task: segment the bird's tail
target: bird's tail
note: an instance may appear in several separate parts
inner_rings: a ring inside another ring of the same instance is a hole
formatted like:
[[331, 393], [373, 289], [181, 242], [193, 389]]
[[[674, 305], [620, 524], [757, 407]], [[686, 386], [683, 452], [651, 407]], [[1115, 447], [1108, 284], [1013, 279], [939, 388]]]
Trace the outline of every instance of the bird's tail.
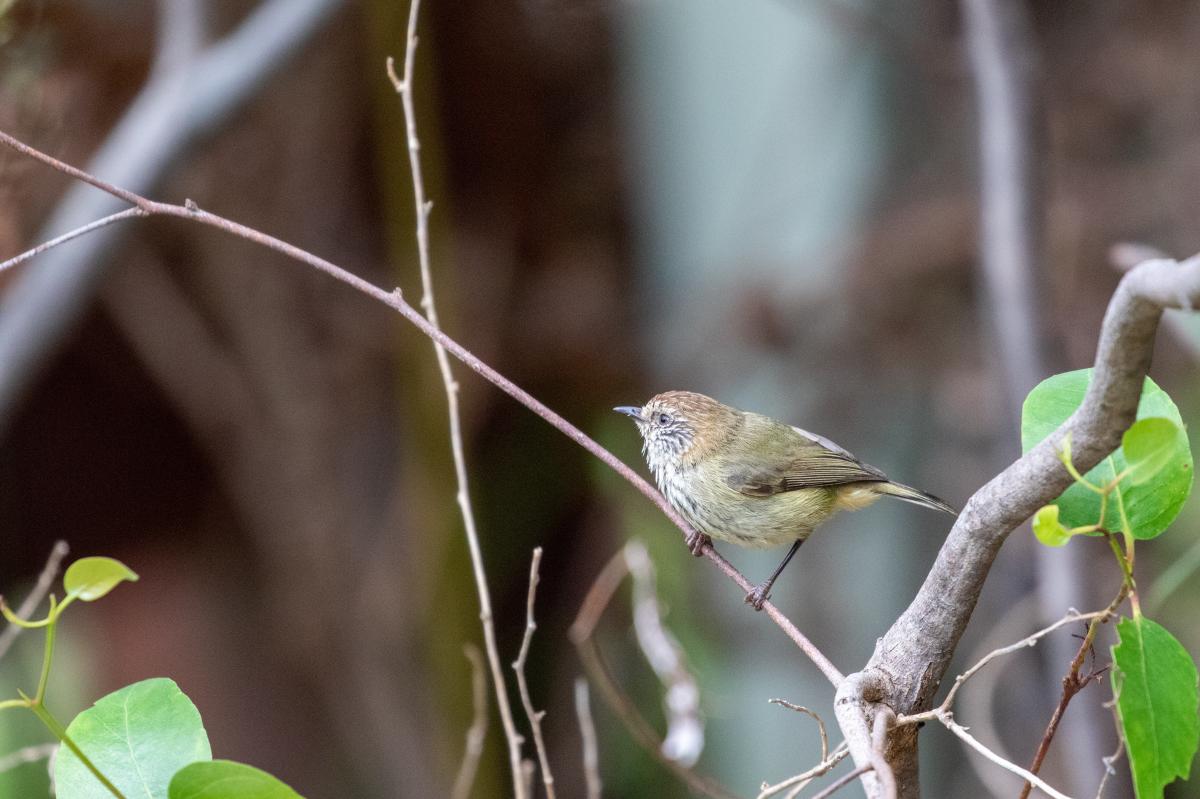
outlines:
[[877, 490], [881, 493], [921, 506], [937, 510], [956, 516], [958, 512], [950, 505], [936, 496], [903, 484], [890, 481], [878, 484]]

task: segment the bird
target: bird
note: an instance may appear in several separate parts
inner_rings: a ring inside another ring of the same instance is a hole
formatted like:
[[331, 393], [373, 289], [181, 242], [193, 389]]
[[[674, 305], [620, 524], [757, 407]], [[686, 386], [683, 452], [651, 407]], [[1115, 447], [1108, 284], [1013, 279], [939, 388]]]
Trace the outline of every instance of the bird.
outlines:
[[885, 495], [957, 516], [955, 509], [937, 496], [889, 479], [882, 470], [867, 464], [831, 440], [761, 414], [739, 410], [703, 394], [687, 391], [669, 391], [658, 394], [641, 406], [619, 406], [613, 409], [633, 419], [643, 440], [643, 454], [663, 496], [693, 529], [687, 541], [691, 553], [700, 557], [715, 539], [753, 548], [772, 548], [790, 544], [791, 548], [769, 578], [747, 594], [746, 602], [761, 611], [776, 580], [812, 531], [838, 511], [863, 509]]

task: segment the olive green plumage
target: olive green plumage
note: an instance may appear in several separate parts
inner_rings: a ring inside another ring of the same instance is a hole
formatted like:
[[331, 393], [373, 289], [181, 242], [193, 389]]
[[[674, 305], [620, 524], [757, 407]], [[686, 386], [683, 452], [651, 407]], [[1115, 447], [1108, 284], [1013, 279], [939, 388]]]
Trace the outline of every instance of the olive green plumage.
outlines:
[[[691, 392], [673, 391], [659, 394], [641, 407], [626, 406], [615, 409], [633, 418], [643, 436], [645, 457], [665, 498], [700, 534], [748, 547], [763, 548], [794, 544], [793, 550], [836, 511], [860, 509], [887, 495], [954, 515], [955, 510], [937, 497], [889, 479], [880, 469], [864, 463], [830, 440], [759, 414], [740, 411], [704, 395]], [[760, 607], [765, 589], [755, 604]]]

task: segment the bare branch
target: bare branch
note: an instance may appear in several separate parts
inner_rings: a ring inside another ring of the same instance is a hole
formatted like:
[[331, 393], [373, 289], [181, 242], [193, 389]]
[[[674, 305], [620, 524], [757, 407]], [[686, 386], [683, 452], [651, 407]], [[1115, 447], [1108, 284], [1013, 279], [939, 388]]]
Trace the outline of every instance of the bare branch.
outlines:
[[[517, 731], [504, 680], [496, 641], [491, 600], [470, 495], [460, 412], [458, 403], [459, 385], [454, 377], [445, 347], [435, 339], [434, 348], [447, 399], [450, 441], [458, 490], [457, 499], [463, 522], [479, 601], [486, 655], [492, 675], [499, 713], [505, 733], [516, 799], [525, 798], [522, 762], [522, 737]], [[441, 331], [434, 296], [427, 220], [432, 206], [426, 196], [422, 173], [413, 88], [420, 0], [411, 0], [407, 29], [402, 81], [397, 77], [392, 58], [387, 60], [387, 71], [401, 100], [406, 125], [407, 145], [412, 181], [419, 267], [424, 295], [421, 304], [429, 324], [434, 330]], [[553, 781], [545, 764], [542, 743], [538, 742], [538, 751], [543, 760], [543, 772], [549, 788]], [[534, 574], [531, 578], [530, 595], [531, 603], [540, 551], [534, 556]], [[540, 739], [540, 731], [535, 714], [531, 714], [535, 736]]]
[[[123, 191], [22, 143], [6, 133], [0, 131], [0, 142], [58, 170], [76, 177], [120, 197], [131, 197], [131, 201], [148, 214], [179, 218], [206, 225], [267, 248], [319, 270], [390, 307], [469, 368], [502, 390], [611, 468], [657, 506], [681, 532], [685, 540], [693, 532], [690, 527], [651, 484], [601, 445], [435, 327], [401, 296], [399, 290], [386, 291], [334, 264], [307, 251], [257, 230], [201, 209], [189, 200], [185, 206], [157, 202]], [[832, 685], [838, 685], [844, 676], [773, 603], [768, 602], [762, 607], [766, 614], [818, 668]], [[755, 586], [711, 546], [705, 549], [704, 556], [740, 588], [743, 596]]]
[[[32, 590], [16, 611], [17, 616], [27, 621], [45, 598], [61, 568], [61, 563], [70, 550], [65, 541], [59, 540], [55, 544]], [[10, 623], [0, 634], [0, 660], [4, 657], [24, 628]]]
[[534, 611], [536, 588], [540, 579], [539, 568], [542, 555], [542, 547], [536, 547], [533, 551], [531, 563], [527, 601], [526, 627], [518, 657], [512, 665], [515, 672], [522, 703], [531, 726], [544, 784], [548, 799], [555, 799], [554, 780], [550, 769], [540, 721], [545, 715], [545, 711], [536, 711], [533, 706], [528, 687], [525, 671], [525, 666], [533, 635], [537, 628]]
[[897, 788], [896, 779], [886, 755], [887, 738], [889, 729], [896, 718], [894, 713], [889, 708], [883, 708], [875, 716], [871, 732], [871, 768], [879, 785], [880, 794], [887, 799], [897, 799]]
[[826, 799], [831, 796], [837, 791], [853, 782], [858, 778], [870, 772], [873, 767], [870, 765], [865, 765], [856, 768], [847, 774], [841, 777], [829, 786], [813, 796], [812, 799]]
[[965, 727], [956, 723], [950, 713], [938, 711], [938, 719], [944, 726], [991, 762], [1023, 778], [1054, 799], [1070, 799], [1072, 798], [1058, 791], [1036, 775], [1021, 767], [997, 755], [972, 736]]
[[937, 708], [926, 712], [899, 717], [896, 721], [896, 725], [905, 725], [938, 719], [938, 714], [950, 711], [959, 690], [963, 684], [994, 660], [1002, 656], [1035, 646], [1046, 635], [1069, 624], [1107, 619], [1113, 615], [1116, 607], [1111, 607], [1104, 610], [1082, 614], [1070, 613], [1052, 624], [1012, 644], [992, 650], [959, 676], [943, 701]]
[[591, 713], [587, 680], [581, 676], [575, 679], [575, 706], [581, 732], [582, 746], [582, 760], [588, 799], [600, 799], [602, 785], [599, 773], [599, 761], [596, 731]]
[[[1053, 434], [982, 487], [965, 506], [916, 598], [878, 643], [866, 669], [845, 679], [779, 611], [768, 604], [769, 615], [839, 688], [838, 718], [853, 753], [858, 729], [869, 730], [866, 721], [883, 703], [906, 715], [928, 708], [973, 610], [996, 553], [1008, 534], [1042, 505], [1058, 496], [1072, 482], [1055, 453], [1068, 431], [1073, 437], [1076, 467], [1086, 472], [1119, 444], [1121, 434], [1133, 420], [1149, 360], [1155, 331], [1164, 308], [1185, 308], [1200, 303], [1200, 256], [1182, 262], [1158, 260], [1143, 263], [1124, 276], [1109, 306], [1100, 337], [1093, 378], [1081, 407]], [[135, 205], [149, 213], [191, 220], [262, 245], [322, 271], [393, 308], [430, 338], [606, 463], [653, 501], [686, 534], [688, 527], [647, 482], [588, 437], [435, 328], [396, 292], [387, 292], [314, 255], [273, 237], [197, 208], [156, 203], [137, 196]], [[902, 796], [912, 796], [916, 783], [916, 735], [902, 745], [893, 741], [888, 753]], [[705, 554], [746, 591], [749, 582], [710, 548]], [[63, 164], [0, 133], [0, 140], [56, 168]]]
[[787, 700], [779, 698], [774, 698], [767, 701], [772, 704], [776, 704], [794, 711], [809, 715], [815, 720], [818, 726], [821, 748], [821, 761], [828, 759], [828, 740], [826, 727], [821, 717], [814, 711], [806, 707], [795, 704]]
[[472, 644], [465, 644], [464, 653], [471, 666], [472, 701], [473, 715], [472, 722], [467, 732], [463, 759], [456, 777], [451, 794], [452, 799], [468, 799], [482, 754], [488, 722], [487, 701], [487, 678], [482, 656], [478, 648]]
[[[1088, 685], [1096, 681], [1105, 670], [1091, 670], [1085, 675], [1080, 673], [1086, 657], [1092, 650], [1099, 625], [1115, 614], [1116, 610], [1128, 595], [1128, 585], [1123, 583], [1119, 592], [1110, 604], [1101, 614], [1090, 620], [1084, 637], [1061, 682], [1062, 689], [1059, 701], [1053, 713], [1040, 742], [1029, 770], [1034, 774], [1038, 773], [1069, 704], [1074, 697]], [[1018, 799], [1027, 799], [1032, 788], [1031, 783], [1025, 782]]]
[[848, 756], [849, 752], [845, 744], [841, 743], [826, 757], [822, 761], [812, 768], [773, 785], [764, 782], [756, 799], [766, 799], [790, 788], [792, 789], [784, 799], [793, 799], [802, 790], [815, 779], [827, 773]]
[[656, 590], [654, 568], [646, 548], [640, 541], [632, 540], [624, 547], [624, 557], [633, 581], [634, 606], [633, 611], [635, 631], [641, 649], [665, 688], [664, 707], [669, 730], [662, 745], [664, 755], [689, 767], [698, 761], [704, 747], [704, 727], [699, 708], [700, 691], [696, 681], [685, 665], [682, 647], [663, 624]]
[[[1200, 256], [1183, 262], [1157, 260], [1145, 262], [1125, 275], [1111, 301], [1102, 327], [1092, 380], [1081, 406], [1060, 428], [977, 491], [964, 508], [913, 602], [878, 642], [866, 669], [847, 678], [858, 692], [858, 711], [869, 715], [885, 704], [904, 716], [928, 708], [971, 615], [994, 558], [1009, 533], [1042, 506], [1061, 494], [1073, 481], [1055, 455], [1064, 436], [1071, 433], [1076, 466], [1085, 473], [1120, 444], [1121, 435], [1133, 421], [1150, 359], [1155, 332], [1164, 308], [1183, 308], [1200, 300]], [[889, 753], [903, 796], [917, 795], [916, 737], [913, 733], [903, 746], [893, 746]], [[846, 708], [839, 708], [839, 718], [857, 764], [862, 764], [850, 723]]]
[[31, 249], [0, 263], [0, 272], [16, 266], [55, 247], [110, 224], [134, 217], [143, 217], [147, 215], [142, 209], [136, 207], [114, 213], [90, 223], [77, 228], [36, 246]]

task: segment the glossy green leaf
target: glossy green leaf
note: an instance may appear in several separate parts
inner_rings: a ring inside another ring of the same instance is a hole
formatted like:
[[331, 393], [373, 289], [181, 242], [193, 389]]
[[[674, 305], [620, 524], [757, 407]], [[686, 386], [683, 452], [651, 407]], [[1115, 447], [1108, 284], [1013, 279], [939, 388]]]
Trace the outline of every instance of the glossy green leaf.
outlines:
[[1059, 522], [1059, 509], [1057, 505], [1048, 505], [1043, 507], [1035, 514], [1032, 525], [1034, 534], [1042, 544], [1052, 547], [1063, 547], [1073, 534]]
[[1143, 617], [1122, 619], [1118, 625], [1119, 642], [1112, 650], [1114, 665], [1112, 684], [1138, 799], [1161, 799], [1164, 787], [1177, 778], [1186, 778], [1200, 739], [1200, 723], [1197, 718], [1198, 700], [1196, 667], [1188, 653], [1172, 635], [1157, 623]]
[[[167, 799], [170, 779], [180, 768], [195, 761], [211, 759], [211, 749], [198, 710], [171, 679], [155, 678], [130, 685], [106, 696], [78, 715], [67, 728], [67, 732], [81, 750], [126, 796], [141, 799]], [[67, 747], [63, 747], [58, 755], [55, 770], [58, 799], [112, 799], [112, 795]]]
[[[1144, 539], [1153, 538], [1163, 531], [1178, 514], [1191, 489], [1193, 478], [1193, 463], [1182, 419], [1177, 408], [1168, 395], [1147, 377], [1137, 413], [1137, 419], [1163, 418], [1175, 424], [1178, 432], [1165, 463], [1148, 482], [1135, 486], [1127, 476], [1118, 490], [1111, 494], [1105, 523], [1109, 530], [1121, 529], [1123, 510], [1134, 538]], [[1025, 401], [1022, 417], [1022, 444], [1026, 452], [1055, 430], [1077, 409], [1085, 393], [1092, 370], [1081, 370], [1052, 376], [1035, 387]], [[1097, 493], [1081, 485], [1072, 485], [1058, 500], [1061, 524], [1069, 528], [1096, 524], [1099, 520], [1101, 499]], [[1097, 485], [1107, 484], [1129, 465], [1123, 446], [1088, 473], [1085, 478]]]
[[227, 760], [193, 763], [180, 770], [170, 782], [169, 799], [303, 799], [292, 788], [266, 772], [250, 766]]
[[69, 566], [65, 573], [63, 582], [68, 596], [74, 596], [83, 601], [93, 601], [102, 597], [122, 581], [138, 581], [138, 575], [118, 560], [106, 557], [86, 557], [76, 561]]
[[1142, 485], [1154, 478], [1168, 465], [1178, 452], [1181, 438], [1186, 449], [1186, 439], [1182, 429], [1168, 418], [1152, 417], [1139, 420], [1124, 433], [1121, 448], [1128, 464], [1129, 471], [1127, 479], [1131, 485]]

